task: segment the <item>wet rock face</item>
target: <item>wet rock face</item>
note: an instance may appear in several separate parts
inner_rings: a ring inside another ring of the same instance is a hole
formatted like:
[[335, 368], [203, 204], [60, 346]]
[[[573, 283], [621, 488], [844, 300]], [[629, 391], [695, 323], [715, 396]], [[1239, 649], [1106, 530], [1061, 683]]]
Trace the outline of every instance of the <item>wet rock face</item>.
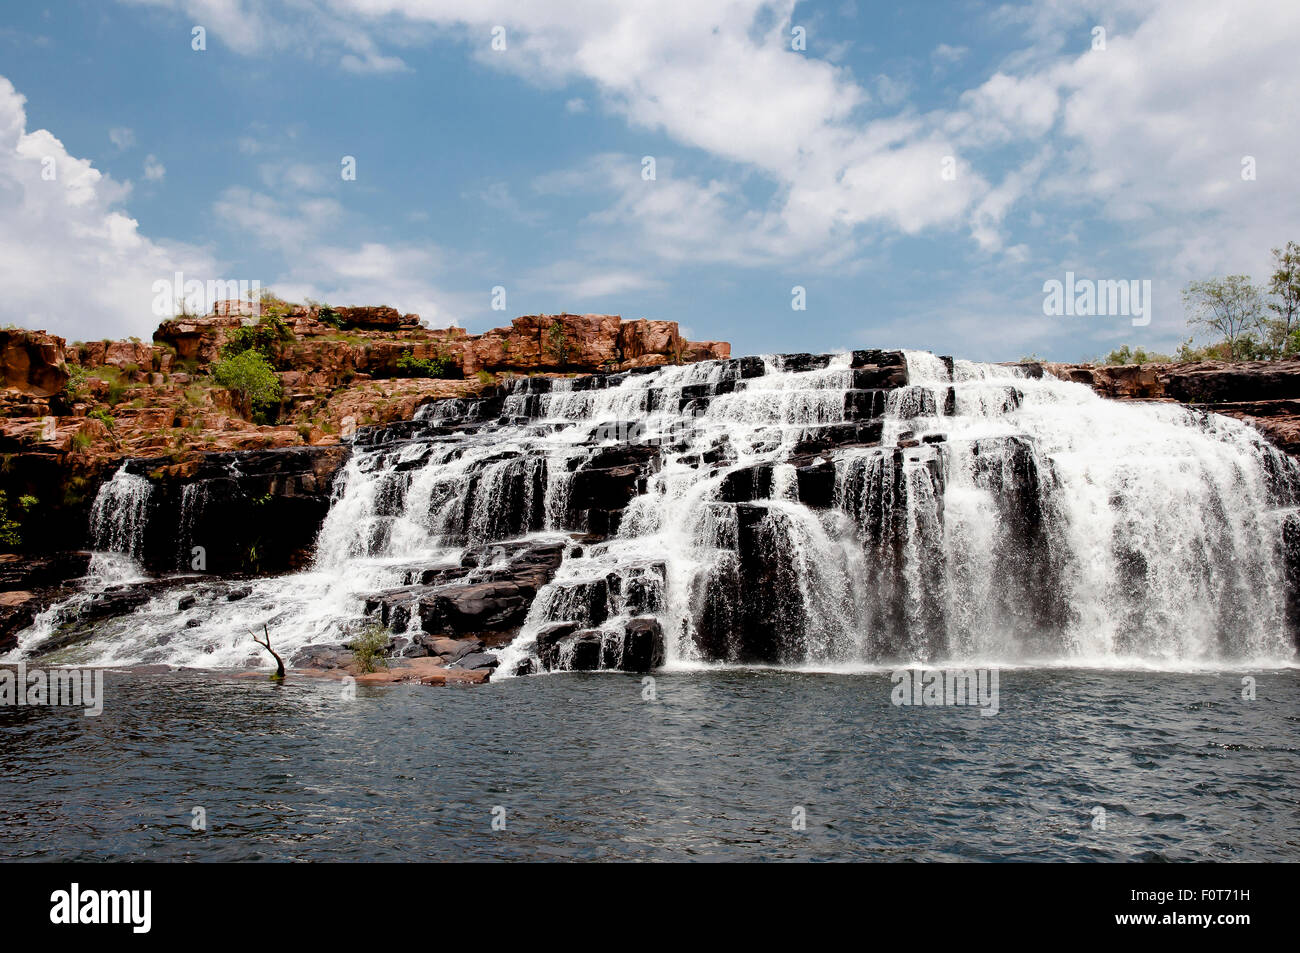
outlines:
[[31, 625], [37, 615], [53, 602], [69, 595], [71, 583], [86, 574], [92, 553], [81, 552], [60, 552], [46, 556], [34, 555], [0, 554], [0, 653], [8, 652], [17, 646], [17, 633]]
[[[408, 572], [411, 584], [374, 594], [365, 600], [365, 611], [400, 633], [414, 632], [418, 644], [434, 655], [444, 656], [454, 652], [451, 641], [475, 635], [513, 638], [538, 592], [551, 579], [563, 558], [564, 543], [519, 541], [476, 548], [466, 552], [462, 566]], [[466, 651], [481, 649], [484, 643], [480, 642]]]
[[302, 567], [309, 561], [317, 534], [329, 508], [334, 477], [351, 452], [345, 446], [289, 448], [241, 453], [214, 453], [180, 466], [164, 460], [130, 460], [126, 470], [150, 481], [154, 488], [148, 502], [143, 538], [139, 554], [146, 567], [156, 572], [200, 570], [217, 574], [243, 573], [266, 574]]
[[660, 622], [654, 617], [628, 619], [621, 632], [610, 632], [600, 629], [579, 629], [576, 623], [560, 623], [545, 627], [537, 635], [536, 659], [542, 671], [567, 671], [582, 672], [602, 670], [642, 673], [651, 671], [664, 663], [665, 655], [664, 635]]

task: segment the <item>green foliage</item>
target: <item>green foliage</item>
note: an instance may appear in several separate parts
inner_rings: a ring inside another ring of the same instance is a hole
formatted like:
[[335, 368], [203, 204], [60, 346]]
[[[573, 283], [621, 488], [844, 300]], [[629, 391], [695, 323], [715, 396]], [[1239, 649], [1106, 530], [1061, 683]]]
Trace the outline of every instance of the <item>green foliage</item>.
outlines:
[[391, 637], [389, 630], [379, 622], [369, 626], [347, 646], [353, 651], [353, 660], [357, 667], [358, 673], [363, 674], [374, 672], [377, 667], [388, 667], [384, 655]]
[[399, 357], [396, 365], [398, 376], [414, 378], [447, 378], [453, 376], [455, 364], [451, 357], [443, 353], [436, 354], [433, 358], [425, 359], [415, 358], [409, 349]]
[[277, 320], [292, 313], [296, 306], [275, 294], [271, 289], [262, 289], [259, 298], [259, 306], [263, 321], [269, 318]]
[[554, 359], [555, 363], [562, 366], [568, 363], [570, 347], [563, 323], [555, 320], [548, 328], [546, 332], [546, 351]]
[[114, 428], [114, 417], [106, 410], [102, 408], [98, 408], [90, 412], [87, 416], [94, 419], [100, 420], [111, 432]]
[[278, 411], [282, 393], [281, 385], [271, 365], [259, 350], [248, 349], [226, 359], [213, 363], [212, 376], [216, 383], [232, 392], [241, 405], [244, 412], [264, 417], [273, 417]]
[[1184, 302], [1189, 312], [1188, 324], [1216, 335], [1228, 345], [1230, 357], [1235, 360], [1247, 359], [1243, 354], [1253, 349], [1254, 345], [1242, 339], [1250, 332], [1261, 327], [1263, 319], [1263, 304], [1259, 290], [1246, 275], [1232, 275], [1189, 283], [1183, 293]]
[[1112, 351], [1100, 362], [1107, 365], [1140, 365], [1148, 363], [1171, 363], [1174, 359], [1169, 355], [1152, 352], [1148, 352], [1140, 346], [1131, 350], [1127, 344], [1120, 348]]
[[1284, 249], [1272, 249], [1276, 268], [1269, 280], [1267, 291], [1273, 298], [1266, 307], [1277, 316], [1267, 321], [1270, 343], [1284, 355], [1296, 354], [1300, 338], [1295, 337], [1300, 330], [1300, 245], [1291, 240]]
[[484, 386], [490, 386], [494, 384], [496, 379], [494, 374], [485, 370], [479, 370], [476, 375], [478, 382]]
[[270, 362], [276, 358], [281, 343], [292, 339], [292, 332], [286, 322], [275, 314], [264, 314], [256, 324], [234, 328], [229, 331], [221, 352], [223, 359], [231, 359], [251, 350], [257, 352]]
[[79, 402], [87, 393], [87, 383], [90, 377], [89, 372], [82, 365], [71, 365], [69, 369], [69, 379], [63, 390], [63, 395], [68, 404]]
[[0, 548], [15, 549], [22, 545], [22, 525], [24, 520], [39, 502], [35, 496], [23, 494], [12, 507], [4, 490], [0, 490]]
[[78, 432], [72, 436], [71, 444], [73, 452], [83, 452], [89, 448], [92, 442], [90, 435], [83, 432]]
[[339, 312], [326, 304], [321, 303], [318, 308], [317, 319], [322, 323], [332, 326], [341, 330], [345, 328], [346, 323]]

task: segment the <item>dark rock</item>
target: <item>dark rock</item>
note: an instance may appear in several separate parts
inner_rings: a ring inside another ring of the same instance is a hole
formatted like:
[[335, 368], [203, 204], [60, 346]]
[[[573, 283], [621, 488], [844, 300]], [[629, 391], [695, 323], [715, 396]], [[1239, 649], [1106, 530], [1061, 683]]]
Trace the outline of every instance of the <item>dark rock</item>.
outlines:
[[289, 660], [289, 667], [309, 669], [330, 669], [344, 667], [353, 661], [353, 652], [344, 645], [310, 645], [298, 649]]
[[869, 367], [900, 367], [906, 369], [906, 358], [902, 351], [887, 351], [886, 350], [856, 350], [852, 352], [851, 367], [855, 369]]
[[869, 390], [849, 390], [844, 392], [844, 400], [843, 415], [845, 420], [850, 421], [868, 420], [883, 417], [885, 410], [888, 391], [883, 389], [873, 389]]
[[852, 375], [853, 382], [852, 387], [859, 390], [891, 389], [907, 385], [908, 377], [906, 368], [897, 366], [881, 367], [874, 367], [854, 368]]
[[522, 623], [535, 592], [512, 582], [488, 582], [446, 587], [419, 601], [419, 613], [424, 631], [431, 633], [456, 633], [513, 628]]
[[584, 630], [574, 634], [561, 641], [556, 649], [555, 658], [557, 663], [554, 667], [559, 670], [581, 672], [598, 671], [601, 666], [603, 636], [599, 630]]
[[617, 667], [624, 671], [640, 673], [650, 671], [663, 665], [666, 653], [664, 634], [659, 619], [652, 617], [631, 618], [626, 624], [623, 635], [621, 656]]
[[450, 665], [451, 668], [460, 668], [469, 670], [480, 669], [495, 669], [499, 664], [499, 660], [494, 654], [475, 652], [466, 655]]
[[24, 590], [28, 591], [58, 586], [86, 574], [92, 554], [86, 551], [62, 551], [46, 555], [6, 553], [0, 555], [0, 591]]
[[579, 624], [571, 622], [562, 622], [544, 626], [538, 633], [536, 637], [536, 653], [542, 670], [550, 670], [555, 667], [559, 642], [577, 631]]

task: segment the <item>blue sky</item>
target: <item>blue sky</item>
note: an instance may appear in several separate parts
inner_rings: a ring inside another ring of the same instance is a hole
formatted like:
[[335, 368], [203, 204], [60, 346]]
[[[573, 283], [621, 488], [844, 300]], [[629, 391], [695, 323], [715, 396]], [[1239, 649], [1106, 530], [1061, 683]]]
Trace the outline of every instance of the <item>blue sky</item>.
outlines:
[[[1178, 290], [1190, 279], [1238, 271], [1265, 278], [1270, 248], [1300, 237], [1300, 192], [1297, 188], [1300, 4], [1190, 0], [1012, 3], [717, 0], [639, 4], [589, 0], [303, 0], [290, 4], [213, 0], [89, 1], [5, 6], [0, 34], [0, 319], [80, 339], [151, 334], [153, 282], [173, 276], [257, 280], [293, 299], [396, 306], [440, 327], [452, 321], [478, 332], [521, 314], [568, 310], [678, 320], [693, 338], [730, 340], [736, 353], [904, 346], [985, 359], [1084, 358], [1126, 343], [1170, 351], [1188, 336]], [[1126, 316], [1045, 316], [1043, 284], [1070, 271], [1082, 278], [1151, 280], [1152, 322], [1139, 328]], [[506, 288], [506, 311], [491, 310], [493, 287]], [[806, 311], [791, 310], [793, 287], [806, 288]], [[340, 177], [343, 156], [356, 157], [356, 180]], [[192, 49], [193, 27], [204, 27], [206, 50]], [[644, 156], [655, 158], [655, 179], [642, 177]]]

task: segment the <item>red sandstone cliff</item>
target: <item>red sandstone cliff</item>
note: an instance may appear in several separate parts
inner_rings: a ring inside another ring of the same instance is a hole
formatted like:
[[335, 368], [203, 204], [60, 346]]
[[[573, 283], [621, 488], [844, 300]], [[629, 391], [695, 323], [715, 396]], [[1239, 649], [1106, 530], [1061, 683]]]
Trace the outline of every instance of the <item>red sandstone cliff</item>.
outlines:
[[[333, 443], [351, 427], [409, 418], [420, 405], [435, 399], [476, 394], [505, 376], [523, 373], [572, 374], [728, 358], [731, 346], [723, 342], [688, 342], [680, 336], [676, 322], [641, 320], [625, 322], [617, 315], [573, 314], [522, 316], [508, 326], [472, 336], [460, 328], [424, 328], [417, 316], [386, 307], [319, 309], [293, 306], [281, 315], [290, 333], [276, 345], [274, 364], [284, 392], [279, 424], [258, 426], [238, 413], [225, 389], [215, 386], [207, 374], [231, 331], [254, 320], [225, 308], [204, 317], [183, 316], [161, 322], [150, 344], [133, 339], [67, 343], [42, 331], [0, 331], [0, 451], [75, 454], [100, 460], [127, 456]], [[412, 378], [398, 367], [408, 353], [414, 359], [447, 361], [446, 379]]]

